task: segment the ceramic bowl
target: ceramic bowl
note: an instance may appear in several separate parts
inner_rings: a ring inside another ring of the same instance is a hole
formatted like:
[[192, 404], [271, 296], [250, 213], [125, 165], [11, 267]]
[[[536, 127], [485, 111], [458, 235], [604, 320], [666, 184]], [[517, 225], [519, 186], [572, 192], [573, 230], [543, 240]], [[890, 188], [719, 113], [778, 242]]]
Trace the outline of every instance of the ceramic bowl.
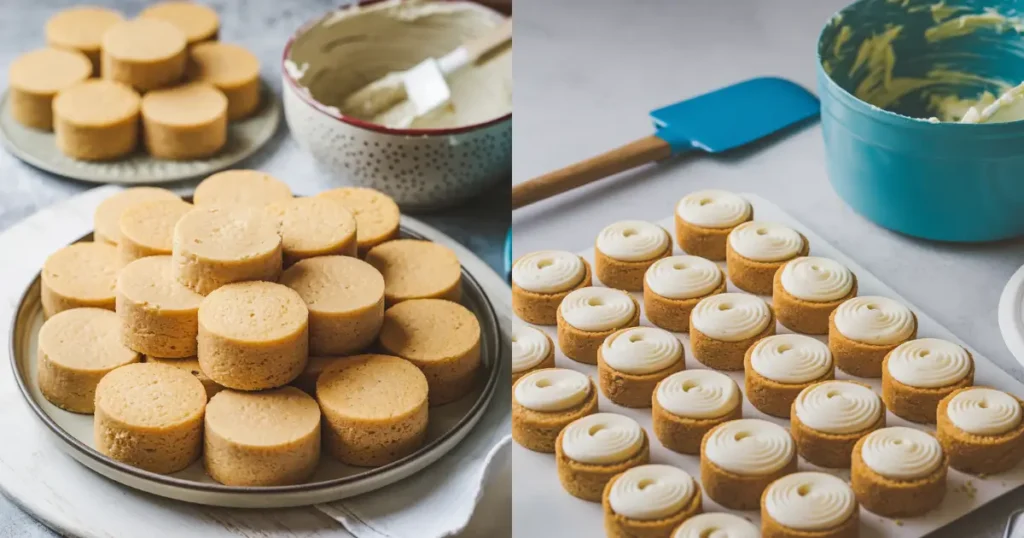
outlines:
[[[356, 39], [351, 38], [350, 18], [344, 17], [346, 7], [328, 13], [299, 29], [285, 47], [282, 62], [284, 114], [292, 134], [303, 148], [312, 155], [319, 169], [340, 183], [377, 189], [393, 197], [404, 210], [430, 210], [455, 205], [479, 193], [499, 181], [508, 181], [511, 173], [511, 112], [470, 125], [435, 129], [412, 129], [390, 128], [342, 114], [338, 109], [319, 100], [300, 82], [321, 77], [329, 81], [327, 90], [343, 96], [391, 72], [411, 67], [418, 61], [416, 56], [395, 63], [379, 59], [377, 47], [389, 47], [388, 41], [380, 36], [378, 29], [368, 28]], [[409, 32], [436, 32], [423, 39], [419, 59], [444, 55], [468, 37], [466, 29], [410, 28]], [[497, 21], [504, 16], [482, 5], [471, 4], [478, 16]], [[385, 5], [389, 2], [370, 2], [362, 4], [363, 8]]]
[[949, 241], [988, 241], [1024, 235], [1024, 122], [970, 124], [930, 122], [928, 118], [947, 112], [953, 120], [964, 111], [964, 99], [975, 99], [985, 91], [997, 96], [1024, 80], [1024, 50], [1021, 33], [1024, 22], [1015, 11], [1020, 2], [955, 0], [937, 3], [932, 0], [861, 0], [840, 11], [826, 24], [818, 43], [818, 78], [828, 175], [837, 193], [858, 212], [886, 228], [921, 238]]

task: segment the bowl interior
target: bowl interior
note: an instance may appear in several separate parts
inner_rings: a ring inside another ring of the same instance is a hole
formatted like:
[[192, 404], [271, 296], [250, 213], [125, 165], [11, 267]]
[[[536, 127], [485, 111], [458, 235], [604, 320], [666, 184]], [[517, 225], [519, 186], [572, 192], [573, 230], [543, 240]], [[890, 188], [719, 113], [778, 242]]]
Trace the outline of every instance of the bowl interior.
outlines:
[[[839, 87], [861, 100], [877, 107], [912, 118], [936, 117], [944, 121], [957, 121], [971, 105], [989, 103], [1001, 94], [1024, 81], [1024, 17], [1024, 1], [936, 0], [860, 0], [837, 13], [824, 28], [818, 43], [818, 57], [824, 71]], [[1024, 119], [1024, 104], [1018, 102], [1016, 106], [1004, 108], [990, 121], [1003, 122]]]

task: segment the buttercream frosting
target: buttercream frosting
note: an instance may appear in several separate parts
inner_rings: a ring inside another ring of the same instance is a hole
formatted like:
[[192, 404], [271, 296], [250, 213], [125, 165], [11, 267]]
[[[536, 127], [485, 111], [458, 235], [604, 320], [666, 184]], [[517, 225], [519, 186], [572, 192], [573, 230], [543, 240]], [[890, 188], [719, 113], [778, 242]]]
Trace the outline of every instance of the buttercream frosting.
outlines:
[[771, 320], [771, 310], [765, 301], [755, 296], [741, 293], [724, 293], [708, 296], [697, 303], [691, 313], [691, 326], [711, 338], [723, 341], [740, 341], [757, 335], [764, 331]]
[[629, 374], [643, 375], [661, 371], [675, 364], [683, 358], [683, 347], [678, 338], [666, 330], [650, 327], [633, 327], [614, 333], [603, 342], [601, 352], [603, 361], [614, 370]]
[[775, 262], [792, 259], [801, 253], [804, 246], [804, 240], [800, 234], [791, 228], [777, 223], [752, 221], [741, 224], [731, 231], [728, 238], [731, 247], [739, 255], [751, 260], [762, 262]]
[[667, 411], [678, 416], [695, 419], [710, 419], [724, 416], [740, 405], [740, 392], [735, 382], [727, 375], [711, 370], [697, 369], [678, 372], [666, 378], [659, 383], [656, 393], [658, 404]]
[[662, 519], [679, 513], [692, 499], [698, 489], [693, 477], [681, 469], [667, 465], [650, 464], [631, 468], [618, 477], [612, 485], [608, 495], [609, 504], [614, 512], [627, 518], [646, 521]]
[[865, 437], [861, 446], [861, 456], [865, 464], [875, 472], [887, 478], [897, 480], [913, 480], [927, 476], [939, 468], [943, 460], [943, 452], [941, 446], [936, 438], [922, 431], [906, 427], [888, 427], [874, 431]]
[[727, 191], [719, 190], [702, 190], [684, 196], [677, 205], [677, 215], [684, 221], [694, 225], [706, 228], [730, 228], [750, 218], [752, 210], [751, 204], [737, 195]]
[[539, 365], [551, 352], [551, 340], [541, 331], [533, 327], [517, 324], [512, 330], [512, 372], [516, 373], [526, 371]]
[[780, 279], [783, 287], [788, 293], [799, 299], [814, 302], [827, 302], [837, 300], [849, 294], [853, 286], [854, 280], [852, 272], [840, 263], [830, 259], [819, 257], [801, 257], [790, 261], [783, 267]]
[[645, 281], [649, 289], [657, 295], [671, 299], [689, 299], [708, 295], [721, 285], [723, 278], [721, 269], [712, 261], [696, 256], [681, 255], [664, 258], [657, 261], [649, 267], [645, 274]]
[[888, 345], [897, 344], [910, 338], [916, 326], [914, 316], [908, 308], [897, 301], [885, 297], [873, 296], [860, 296], [844, 301], [835, 311], [834, 323], [841, 334], [851, 340], [874, 345]]
[[763, 508], [775, 521], [787, 528], [804, 531], [820, 531], [834, 528], [848, 520], [857, 508], [857, 502], [852, 488], [840, 478], [822, 472], [799, 472], [782, 477], [769, 485], [764, 495]]
[[551, 250], [528, 253], [517, 261], [512, 268], [512, 280], [516, 285], [525, 290], [537, 293], [558, 293], [572, 288], [580, 283], [585, 276], [586, 271], [583, 260], [577, 255], [567, 251]]
[[751, 365], [754, 371], [766, 378], [782, 383], [793, 384], [804, 383], [819, 379], [832, 369], [832, 355], [827, 346], [819, 340], [808, 336], [796, 334], [780, 334], [767, 337], [757, 342], [751, 351]]
[[645, 437], [643, 430], [635, 420], [621, 415], [610, 413], [596, 413], [576, 420], [568, 425], [562, 432], [562, 452], [569, 458], [578, 462], [592, 464], [613, 464], [629, 459], [641, 450]]
[[546, 412], [557, 412], [572, 408], [580, 404], [589, 396], [591, 388], [591, 381], [586, 375], [569, 369], [554, 368], [534, 371], [523, 376], [515, 385], [514, 398], [522, 406], [533, 411]]
[[703, 513], [687, 519], [675, 532], [671, 538], [760, 538], [760, 532], [756, 526], [741, 517], [732, 514], [720, 513]]
[[1020, 402], [1012, 396], [1004, 392], [986, 388], [975, 387], [957, 393], [948, 401], [946, 412], [949, 419], [956, 427], [968, 433], [983, 436], [1004, 434], [1018, 427], [1022, 419], [1022, 410]]
[[704, 442], [704, 456], [720, 468], [730, 472], [742, 475], [766, 475], [782, 469], [793, 459], [795, 450], [794, 442], [787, 430], [773, 423], [758, 419], [740, 419], [727, 422], [715, 428], [706, 435]]
[[905, 385], [920, 388], [933, 388], [953, 385], [966, 377], [972, 369], [972, 360], [968, 352], [962, 347], [951, 342], [935, 338], [923, 338], [909, 341], [899, 345], [890, 352], [887, 359], [888, 372], [896, 380]]
[[579, 330], [596, 332], [619, 328], [627, 324], [634, 317], [636, 306], [631, 296], [622, 291], [614, 289], [601, 287], [584, 287], [570, 293], [564, 298], [559, 307], [564, 321]]
[[628, 220], [614, 223], [604, 228], [598, 235], [596, 241], [596, 246], [599, 251], [611, 258], [624, 261], [638, 261], [649, 260], [663, 253], [670, 247], [671, 243], [668, 233], [661, 227], [650, 222], [635, 220]]
[[879, 396], [869, 388], [863, 385], [847, 381], [826, 381], [806, 388], [800, 392], [795, 401], [795, 412], [800, 421], [811, 429], [832, 434], [848, 434], [864, 431], [876, 423], [884, 411], [884, 406]]

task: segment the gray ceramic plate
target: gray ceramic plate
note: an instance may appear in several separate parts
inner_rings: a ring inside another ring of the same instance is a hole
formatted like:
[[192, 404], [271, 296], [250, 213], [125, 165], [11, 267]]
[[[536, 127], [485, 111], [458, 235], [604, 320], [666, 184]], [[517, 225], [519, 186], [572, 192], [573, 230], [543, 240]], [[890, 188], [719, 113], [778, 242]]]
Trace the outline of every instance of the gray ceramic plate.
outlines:
[[227, 145], [216, 155], [207, 159], [184, 161], [157, 160], [140, 150], [121, 160], [106, 162], [91, 162], [76, 160], [62, 154], [56, 147], [53, 133], [27, 128], [15, 121], [9, 110], [7, 92], [0, 99], [0, 141], [16, 157], [33, 166], [60, 176], [93, 183], [134, 184], [151, 184], [171, 182], [208, 175], [231, 166], [253, 154], [271, 139], [280, 122], [281, 110], [278, 97], [264, 84], [262, 105], [255, 115], [242, 121], [229, 123]]
[[[501, 335], [496, 314], [483, 289], [473, 275], [463, 268], [462, 276], [463, 294], [462, 304], [471, 310], [480, 320], [482, 365], [478, 389], [457, 402], [430, 409], [427, 440], [420, 450], [394, 463], [376, 468], [360, 468], [345, 465], [324, 454], [311, 481], [300, 485], [269, 487], [241, 487], [220, 485], [207, 476], [200, 460], [180, 473], [161, 475], [138, 469], [113, 460], [95, 450], [93, 442], [93, 417], [64, 411], [49, 403], [39, 392], [36, 380], [36, 348], [38, 331], [43, 322], [39, 293], [40, 281], [38, 276], [23, 294], [11, 328], [11, 359], [16, 381], [23, 396], [35, 415], [55, 437], [62, 449], [75, 459], [95, 472], [128, 486], [157, 495], [198, 504], [246, 508], [273, 508], [324, 503], [372, 491], [403, 479], [426, 467], [448, 452], [468, 434], [485, 412], [501, 377]], [[406, 218], [402, 226], [402, 236], [423, 239], [417, 229], [428, 226]]]

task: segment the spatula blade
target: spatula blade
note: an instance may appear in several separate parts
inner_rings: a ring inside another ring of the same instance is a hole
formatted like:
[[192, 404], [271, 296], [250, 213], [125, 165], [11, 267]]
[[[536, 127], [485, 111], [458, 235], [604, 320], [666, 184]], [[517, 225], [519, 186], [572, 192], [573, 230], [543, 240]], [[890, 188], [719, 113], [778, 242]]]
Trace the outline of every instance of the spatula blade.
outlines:
[[816, 116], [819, 112], [819, 101], [812, 93], [791, 81], [772, 77], [763, 77], [745, 81], [652, 111], [650, 115], [656, 127], [656, 135], [669, 143], [675, 153], [695, 149], [716, 153], [739, 147]]

